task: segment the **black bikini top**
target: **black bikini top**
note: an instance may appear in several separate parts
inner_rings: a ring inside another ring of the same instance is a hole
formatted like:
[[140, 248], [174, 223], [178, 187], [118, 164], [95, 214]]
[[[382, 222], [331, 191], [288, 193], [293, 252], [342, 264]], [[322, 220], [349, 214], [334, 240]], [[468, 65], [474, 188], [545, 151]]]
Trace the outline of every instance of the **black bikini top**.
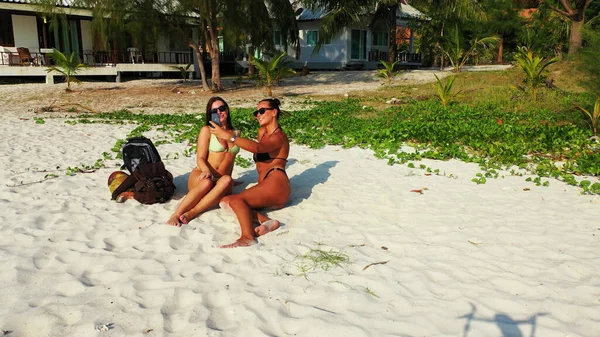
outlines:
[[[271, 158], [269, 154], [269, 153], [264, 152], [266, 153], [256, 153], [253, 155], [253, 159], [255, 163], [258, 162], [264, 162], [275, 159], [281, 159], [287, 162], [287, 160], [288, 159], [279, 157]], [[277, 131], [277, 129], [280, 129], [281, 131], [281, 127], [277, 127], [269, 136], [269, 137]], [[260, 142], [264, 137], [264, 133], [263, 135], [259, 141]]]

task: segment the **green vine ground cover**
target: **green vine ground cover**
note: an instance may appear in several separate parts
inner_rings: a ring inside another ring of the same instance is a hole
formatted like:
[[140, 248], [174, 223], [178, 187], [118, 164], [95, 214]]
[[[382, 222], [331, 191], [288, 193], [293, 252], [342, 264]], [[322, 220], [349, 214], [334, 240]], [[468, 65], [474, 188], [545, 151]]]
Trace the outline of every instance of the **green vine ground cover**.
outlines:
[[[575, 110], [559, 113], [534, 107], [526, 112], [516, 112], [496, 102], [470, 104], [453, 104], [445, 107], [435, 100], [413, 101], [401, 106], [394, 106], [379, 112], [363, 106], [359, 100], [348, 99], [335, 102], [311, 102], [313, 108], [286, 113], [280, 120], [281, 125], [294, 143], [315, 148], [331, 145], [372, 149], [379, 158], [386, 159], [390, 165], [408, 163], [426, 158], [440, 160], [456, 159], [480, 164], [485, 173], [472, 180], [478, 184], [485, 183], [485, 177], [492, 178], [498, 177], [496, 169], [511, 170], [516, 175], [515, 166], [539, 177], [529, 180], [539, 185], [548, 185], [540, 177], [551, 177], [582, 188], [584, 193], [600, 195], [600, 183], [575, 178], [578, 176], [600, 176], [600, 145], [589, 139], [590, 133], [580, 115]], [[152, 129], [164, 132], [170, 138], [154, 142], [187, 142], [190, 146], [184, 155], [194, 155], [197, 135], [203, 123], [202, 115], [196, 114], [159, 115], [137, 114], [124, 111], [91, 115], [66, 122], [73, 123], [134, 123], [138, 126], [128, 136], [140, 135]], [[236, 127], [253, 133], [257, 126], [250, 109], [237, 109], [232, 110], [232, 120]], [[236, 163], [244, 168], [252, 164], [247, 160], [238, 156]], [[118, 156], [123, 140], [119, 140], [112, 149]], [[416, 151], [408, 152], [402, 151], [402, 147], [407, 144], [412, 145]]]

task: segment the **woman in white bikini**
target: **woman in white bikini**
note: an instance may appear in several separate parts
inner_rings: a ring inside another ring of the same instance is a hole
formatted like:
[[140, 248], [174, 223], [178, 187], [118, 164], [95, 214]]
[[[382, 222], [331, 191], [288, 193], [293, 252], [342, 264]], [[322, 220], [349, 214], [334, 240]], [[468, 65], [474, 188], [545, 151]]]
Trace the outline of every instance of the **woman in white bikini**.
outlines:
[[217, 204], [223, 196], [230, 194], [233, 186], [231, 175], [233, 169], [235, 157], [240, 150], [239, 146], [220, 140], [210, 131], [212, 127], [209, 123], [212, 114], [218, 114], [221, 129], [238, 136], [240, 130], [234, 130], [231, 123], [229, 106], [221, 97], [212, 97], [208, 102], [206, 108], [205, 124], [200, 131], [197, 142], [197, 149], [196, 166], [191, 172], [188, 179], [188, 193], [178, 206], [176, 210], [167, 221], [168, 225], [179, 226], [187, 223], [202, 212]]
[[[239, 137], [232, 131], [211, 123], [214, 128], [209, 130], [213, 135], [229, 142], [230, 146], [234, 145], [253, 153], [258, 175], [258, 184], [238, 194], [223, 197], [219, 205], [224, 208], [230, 209], [235, 213], [241, 228], [241, 237], [234, 242], [220, 247], [227, 248], [256, 244], [256, 237], [263, 235], [278, 228], [280, 224], [278, 220], [271, 220], [256, 210], [267, 208], [282, 208], [290, 197], [291, 189], [288, 177], [285, 171], [289, 150], [289, 140], [279, 125], [278, 120], [281, 113], [279, 99], [264, 99], [258, 103], [257, 110], [253, 113], [260, 125], [258, 132], [258, 142], [245, 138]], [[254, 220], [258, 220], [260, 225], [254, 229]]]

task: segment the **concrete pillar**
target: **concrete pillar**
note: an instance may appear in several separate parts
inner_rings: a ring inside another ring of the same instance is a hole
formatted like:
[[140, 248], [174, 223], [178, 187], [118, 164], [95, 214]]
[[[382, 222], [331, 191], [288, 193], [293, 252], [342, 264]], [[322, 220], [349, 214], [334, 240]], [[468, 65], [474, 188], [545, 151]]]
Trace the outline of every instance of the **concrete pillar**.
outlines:
[[121, 83], [121, 72], [117, 72], [116, 79], [116, 83]]
[[54, 75], [53, 75], [49, 73], [46, 76], [46, 84], [54, 84]]
[[414, 53], [414, 32], [412, 28], [410, 28], [409, 48], [409, 52], [412, 53]]
[[189, 71], [191, 72], [188, 72], [188, 78], [190, 81], [193, 80], [194, 76], [194, 72], [193, 71]]

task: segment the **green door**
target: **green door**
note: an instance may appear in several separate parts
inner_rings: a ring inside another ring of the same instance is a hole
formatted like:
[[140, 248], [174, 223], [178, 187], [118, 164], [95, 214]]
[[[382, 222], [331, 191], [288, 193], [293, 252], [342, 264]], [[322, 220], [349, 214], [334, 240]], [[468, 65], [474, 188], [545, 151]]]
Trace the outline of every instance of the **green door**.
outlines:
[[366, 37], [367, 33], [366, 30], [357, 30], [353, 29], [351, 32], [351, 54], [350, 56], [351, 60], [366, 60]]

